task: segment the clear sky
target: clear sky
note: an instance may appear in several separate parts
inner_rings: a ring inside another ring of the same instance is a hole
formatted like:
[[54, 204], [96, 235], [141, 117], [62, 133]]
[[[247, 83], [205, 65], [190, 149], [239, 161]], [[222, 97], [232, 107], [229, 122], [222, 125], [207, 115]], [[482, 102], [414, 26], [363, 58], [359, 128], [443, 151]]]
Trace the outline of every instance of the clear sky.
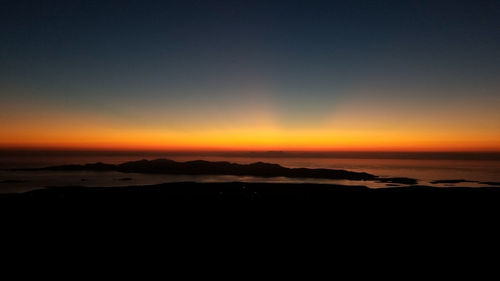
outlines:
[[46, 1], [0, 0], [0, 147], [59, 148], [288, 150], [500, 150], [500, 1], [230, 1]]

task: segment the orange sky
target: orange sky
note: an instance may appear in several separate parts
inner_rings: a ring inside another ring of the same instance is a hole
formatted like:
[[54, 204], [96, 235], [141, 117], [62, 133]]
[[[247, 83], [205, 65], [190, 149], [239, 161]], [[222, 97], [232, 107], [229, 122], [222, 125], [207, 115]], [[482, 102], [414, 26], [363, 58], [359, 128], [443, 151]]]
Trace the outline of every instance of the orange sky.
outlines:
[[279, 107], [269, 101], [263, 100], [234, 108], [224, 109], [188, 106], [179, 111], [167, 111], [151, 106], [121, 107], [122, 112], [105, 112], [84, 108], [68, 108], [55, 104], [24, 101], [19, 102], [9, 101], [9, 107], [4, 102], [0, 117], [0, 148], [101, 149], [180, 150], [295, 150], [414, 151], [500, 151], [500, 112], [497, 107], [497, 98], [488, 103], [477, 103], [457, 100], [435, 106], [427, 105], [424, 111], [413, 103], [394, 100], [375, 100], [353, 98], [333, 108], [328, 114], [308, 119], [306, 123], [295, 122], [281, 112]]
[[223, 127], [219, 128], [172, 129], [167, 127], [154, 127], [127, 126], [123, 124], [107, 123], [89, 117], [73, 119], [62, 116], [52, 119], [33, 119], [22, 122], [18, 120], [3, 126], [0, 136], [0, 147], [35, 148], [118, 149], [172, 149], [189, 150], [193, 149], [240, 150], [347, 150], [422, 151], [500, 151], [500, 138], [499, 131], [493, 131], [486, 128], [464, 131], [457, 127], [432, 124], [426, 125], [414, 124], [410, 127], [389, 123], [385, 125], [347, 126], [328, 124], [315, 128], [281, 128], [274, 125], [259, 125], [236, 128]]

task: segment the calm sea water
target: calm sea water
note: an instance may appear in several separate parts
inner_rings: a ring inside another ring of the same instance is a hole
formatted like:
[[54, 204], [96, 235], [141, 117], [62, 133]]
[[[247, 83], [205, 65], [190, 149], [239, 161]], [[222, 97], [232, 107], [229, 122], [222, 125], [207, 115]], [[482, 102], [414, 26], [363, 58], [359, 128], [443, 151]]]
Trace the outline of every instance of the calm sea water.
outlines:
[[350, 185], [361, 185], [377, 188], [387, 187], [387, 184], [367, 181], [329, 180], [308, 179], [268, 178], [233, 176], [218, 176], [158, 175], [111, 172], [94, 172], [86, 171], [70, 172], [48, 171], [10, 171], [11, 168], [32, 168], [66, 164], [80, 164], [100, 162], [115, 164], [143, 159], [167, 158], [178, 161], [186, 161], [193, 160], [226, 161], [238, 163], [251, 163], [259, 161], [279, 164], [286, 167], [327, 168], [366, 172], [379, 176], [388, 177], [407, 177], [419, 179], [419, 184], [425, 185], [444, 186], [486, 186], [478, 183], [430, 184], [432, 180], [453, 179], [462, 179], [487, 182], [500, 182], [500, 160], [494, 159], [483, 160], [473, 159], [408, 159], [386, 158], [382, 157], [374, 158], [304, 157], [261, 156], [257, 157], [253, 156], [181, 155], [171, 155], [163, 153], [153, 154], [120, 154], [104, 155], [82, 154], [70, 155], [62, 153], [58, 154], [37, 153], [37, 154], [24, 153], [20, 155], [3, 155], [0, 159], [0, 192], [21, 192], [47, 186], [68, 186], [73, 185], [96, 186], [118, 186], [141, 185], [185, 181], [209, 182], [230, 181], [263, 182], [304, 182], [327, 183]]

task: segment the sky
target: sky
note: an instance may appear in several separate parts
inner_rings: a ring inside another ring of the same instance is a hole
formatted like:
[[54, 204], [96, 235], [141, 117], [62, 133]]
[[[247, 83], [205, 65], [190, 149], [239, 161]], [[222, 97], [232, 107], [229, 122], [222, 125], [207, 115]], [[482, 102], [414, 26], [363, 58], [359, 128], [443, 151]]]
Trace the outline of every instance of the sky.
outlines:
[[500, 151], [500, 1], [193, 1], [46, 1], [0, 0], [0, 148], [222, 150], [346, 150], [431, 151]]

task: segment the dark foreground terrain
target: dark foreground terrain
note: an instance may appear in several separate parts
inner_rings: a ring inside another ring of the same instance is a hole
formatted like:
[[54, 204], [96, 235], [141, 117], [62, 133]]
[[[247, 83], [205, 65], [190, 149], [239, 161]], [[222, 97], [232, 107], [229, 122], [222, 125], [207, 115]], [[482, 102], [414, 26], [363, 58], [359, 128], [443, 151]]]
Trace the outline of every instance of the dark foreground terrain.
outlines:
[[362, 186], [348, 186], [321, 184], [260, 183], [231, 182], [223, 183], [209, 183], [179, 182], [145, 186], [111, 187], [85, 187], [81, 186], [63, 187], [50, 187], [23, 193], [7, 194], [0, 194], [0, 203], [19, 202], [46, 203], [76, 203], [89, 204], [93, 203], [122, 204], [139, 204], [170, 203], [190, 201], [207, 203], [228, 202], [246, 202], [250, 203], [281, 202], [292, 202], [296, 201], [311, 202], [319, 202], [329, 205], [355, 206], [364, 207], [368, 206], [379, 207], [390, 205], [405, 207], [405, 203], [422, 209], [431, 206], [427, 204], [463, 204], [462, 207], [466, 208], [478, 200], [500, 206], [500, 187], [473, 188], [461, 187], [442, 188], [423, 186], [395, 187], [379, 189], [372, 189]]
[[[209, 253], [216, 253], [223, 244], [241, 254], [256, 247], [262, 253], [278, 244], [292, 251], [296, 249], [296, 244], [313, 245], [321, 250], [327, 242], [337, 245], [329, 254], [336, 255], [339, 247], [351, 248], [380, 247], [373, 254], [385, 253], [388, 247], [401, 248], [397, 241], [404, 241], [402, 252], [407, 251], [409, 245], [418, 249], [422, 245], [441, 245], [451, 237], [464, 237], [460, 243], [452, 246], [463, 248], [466, 241], [475, 244], [488, 236], [498, 237], [494, 232], [500, 212], [500, 188], [491, 187], [481, 188], [439, 188], [419, 186], [372, 189], [361, 186], [348, 186], [313, 184], [253, 183], [234, 182], [224, 183], [203, 183], [182, 182], [145, 186], [113, 187], [90, 188], [86, 187], [67, 187], [47, 188], [21, 193], [0, 195], [0, 213], [3, 219], [4, 232], [10, 233], [14, 230], [29, 227], [23, 233], [29, 236], [28, 240], [47, 234], [51, 240], [69, 239], [73, 243], [84, 241], [100, 241], [105, 244], [126, 237], [119, 245], [119, 249], [127, 249], [131, 242], [154, 248], [163, 243], [180, 247], [206, 245], [216, 248]], [[474, 233], [482, 238], [471, 240], [467, 233]], [[41, 240], [35, 243], [47, 243]]]

